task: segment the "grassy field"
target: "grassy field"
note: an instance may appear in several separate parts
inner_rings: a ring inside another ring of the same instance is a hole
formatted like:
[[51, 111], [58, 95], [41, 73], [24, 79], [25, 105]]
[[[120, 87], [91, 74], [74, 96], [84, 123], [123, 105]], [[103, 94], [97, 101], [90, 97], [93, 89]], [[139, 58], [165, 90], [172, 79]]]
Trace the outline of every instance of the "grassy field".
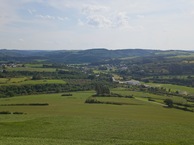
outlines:
[[177, 85], [167, 84], [163, 84], [151, 83], [147, 83], [148, 85], [156, 87], [164, 87], [165, 88], [173, 90], [171, 91], [176, 91], [185, 92], [185, 91], [189, 93], [190, 94], [194, 94], [194, 88], [190, 87], [183, 86]]
[[11, 68], [7, 68], [8, 71], [29, 71], [42, 72], [54, 72], [57, 70], [54, 68], [43, 68], [36, 66], [38, 67], [19, 67]]
[[[0, 115], [0, 144], [5, 145], [35, 145], [39, 144], [44, 145], [99, 145], [105, 144], [106, 145], [161, 145], [189, 145], [194, 144], [194, 126], [193, 122], [194, 118], [194, 113], [173, 109], [168, 109], [156, 104], [135, 99], [119, 98], [97, 98], [106, 101], [110, 100], [117, 102], [130, 102], [136, 105], [84, 104], [85, 99], [95, 93], [91, 91], [86, 92], [74, 92], [72, 96], [61, 96], [61, 94], [52, 94], [38, 95], [24, 96], [9, 98], [4, 98], [0, 99], [0, 111], [21, 112], [26, 113], [22, 115], [16, 115], [12, 114], [6, 115]], [[48, 106], [2, 106], [2, 104], [20, 104], [22, 103], [26, 104], [33, 103], [48, 103]], [[113, 91], [115, 92], [125, 94], [129, 94], [132, 93], [122, 89], [118, 89]]]
[[25, 64], [25, 67], [38, 68], [42, 68], [43, 66], [43, 64]]
[[[115, 88], [117, 89], [113, 89], [112, 92], [117, 93], [124, 95], [132, 95], [137, 98], [141, 98], [141, 100], [148, 101], [148, 98], [152, 98], [153, 99], [157, 102], [160, 103], [164, 103], [165, 98], [166, 99], [169, 99], [169, 97], [165, 96], [159, 95], [148, 93], [143, 92], [131, 91], [127, 91], [127, 89], [119, 88]], [[171, 99], [172, 99], [174, 103], [185, 103], [187, 102], [185, 98], [176, 96], [171, 96], [170, 100]], [[192, 102], [191, 104], [193, 104]]]
[[65, 84], [67, 83], [63, 80], [58, 80], [54, 79], [48, 80], [44, 79], [46, 80], [31, 80], [31, 78], [23, 77], [19, 78], [9, 78], [11, 79], [5, 78], [0, 78], [0, 86], [3, 85], [17, 85], [32, 84], [32, 85], [39, 84]]
[[194, 56], [194, 54], [188, 54], [184, 55], [171, 56], [168, 58], [193, 58]]

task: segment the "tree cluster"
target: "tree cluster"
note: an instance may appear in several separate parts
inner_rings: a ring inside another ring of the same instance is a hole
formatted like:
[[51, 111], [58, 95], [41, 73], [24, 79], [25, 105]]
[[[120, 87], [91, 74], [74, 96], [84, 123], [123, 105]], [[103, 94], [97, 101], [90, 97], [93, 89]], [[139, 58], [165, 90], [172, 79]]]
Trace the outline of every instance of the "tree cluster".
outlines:
[[95, 87], [96, 95], [101, 95], [110, 94], [110, 91], [108, 87], [102, 84], [96, 84]]
[[79, 84], [75, 85], [71, 84], [39, 84], [35, 85], [19, 85], [1, 86], [0, 89], [0, 98], [7, 97], [11, 97], [21, 95], [41, 94], [44, 93], [55, 93], [66, 92], [79, 91], [90, 90], [92, 89], [92, 85], [90, 84], [82, 84], [84, 85]]

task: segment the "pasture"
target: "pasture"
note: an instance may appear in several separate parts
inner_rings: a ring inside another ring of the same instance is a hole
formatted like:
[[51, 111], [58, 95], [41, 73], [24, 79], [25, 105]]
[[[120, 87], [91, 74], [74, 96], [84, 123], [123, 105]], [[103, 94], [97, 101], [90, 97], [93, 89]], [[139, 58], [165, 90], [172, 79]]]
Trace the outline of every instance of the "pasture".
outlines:
[[54, 72], [57, 70], [54, 68], [43, 68], [39, 66], [34, 67], [30, 66], [31, 67], [19, 67], [11, 68], [7, 68], [8, 71], [26, 71], [41, 72]]
[[[90, 145], [88, 144], [97, 145], [103, 145], [101, 144], [110, 145], [124, 145], [122, 144], [131, 145], [190, 145], [194, 143], [194, 126], [193, 122], [194, 118], [194, 113], [184, 111], [175, 109], [169, 109], [156, 104], [132, 98], [96, 98], [102, 100], [111, 100], [117, 102], [127, 102], [134, 105], [122, 105], [100, 104], [84, 104], [85, 100], [93, 94], [93, 91], [89, 91], [85, 92], [71, 92], [72, 96], [61, 96], [61, 94], [50, 94], [38, 95], [22, 96], [10, 98], [0, 98], [0, 111], [21, 112], [26, 113], [21, 115], [11, 114], [4, 115], [0, 113], [0, 144], [7, 145], [35, 145], [39, 144], [44, 145]], [[20, 104], [22, 103], [26, 104], [33, 103], [48, 103], [48, 106], [5, 106], [5, 104]], [[130, 94], [133, 93], [123, 89], [115, 89], [114, 92], [125, 94]], [[135, 97], [139, 94], [134, 94]]]
[[150, 86], [157, 87], [163, 87], [167, 89], [171, 89], [171, 91], [173, 91], [186, 92], [190, 94], [194, 94], [194, 89], [192, 87], [188, 87], [179, 85], [167, 84], [152, 83], [146, 83]]
[[67, 83], [63, 80], [55, 79], [51, 79], [35, 80], [31, 80], [31, 78], [25, 77], [21, 77], [19, 78], [0, 78], [0, 86], [3, 85], [24, 85], [29, 84], [33, 85], [38, 84], [65, 84]]

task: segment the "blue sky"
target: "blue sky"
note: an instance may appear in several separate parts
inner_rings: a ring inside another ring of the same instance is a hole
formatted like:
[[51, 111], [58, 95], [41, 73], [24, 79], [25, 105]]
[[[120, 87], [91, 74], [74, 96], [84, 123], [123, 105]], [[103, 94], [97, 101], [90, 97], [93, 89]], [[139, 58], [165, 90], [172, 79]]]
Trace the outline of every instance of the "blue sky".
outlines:
[[0, 0], [0, 49], [29, 49], [57, 50], [66, 49], [70, 50], [96, 48], [120, 49], [133, 48], [158, 49], [171, 49], [194, 50], [194, 43], [193, 39], [194, 31], [194, 0]]

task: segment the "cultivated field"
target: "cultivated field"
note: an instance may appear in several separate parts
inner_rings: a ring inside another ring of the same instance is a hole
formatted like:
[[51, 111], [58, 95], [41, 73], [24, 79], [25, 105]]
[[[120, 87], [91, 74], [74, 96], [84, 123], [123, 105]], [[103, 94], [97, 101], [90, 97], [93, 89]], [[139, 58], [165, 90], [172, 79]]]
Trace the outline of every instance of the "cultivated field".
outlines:
[[[103, 144], [108, 145], [121, 145], [125, 144], [134, 145], [190, 145], [194, 143], [194, 126], [193, 122], [194, 118], [194, 113], [175, 109], [169, 109], [157, 104], [135, 99], [138, 94], [134, 94], [134, 98], [96, 98], [100, 100], [131, 103], [131, 105], [121, 105], [99, 104], [84, 104], [85, 100], [93, 94], [93, 91], [89, 91], [85, 92], [72, 92], [73, 96], [61, 96], [61, 94], [52, 94], [38, 95], [24, 96], [9, 98], [0, 98], [0, 112], [4, 111], [15, 112], [21, 112], [25, 114], [0, 114], [0, 144], [5, 145], [23, 145], [21, 144], [30, 145], [72, 145], [76, 144], [79, 145], [90, 145], [88, 144], [101, 145]], [[112, 92], [116, 92], [122, 94], [130, 95], [132, 92], [123, 89], [116, 89]], [[50, 105], [34, 105], [27, 105], [32, 103], [41, 104], [47, 103]]]

